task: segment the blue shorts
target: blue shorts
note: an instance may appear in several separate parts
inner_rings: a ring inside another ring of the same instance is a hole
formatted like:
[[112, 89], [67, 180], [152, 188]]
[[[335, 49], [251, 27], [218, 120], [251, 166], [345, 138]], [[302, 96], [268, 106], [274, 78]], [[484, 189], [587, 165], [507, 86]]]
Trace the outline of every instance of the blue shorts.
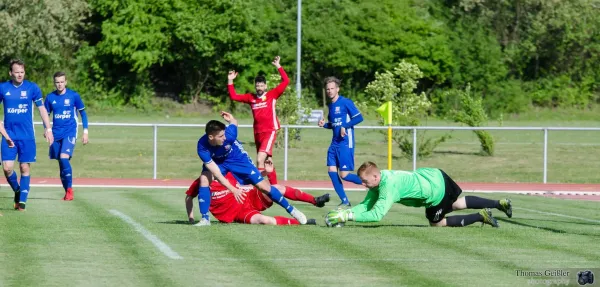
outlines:
[[17, 155], [20, 163], [31, 163], [36, 162], [36, 144], [34, 139], [26, 140], [13, 140], [15, 145], [13, 148], [8, 147], [8, 145], [4, 137], [2, 137], [1, 148], [1, 155], [2, 161], [14, 161], [17, 159]]
[[[231, 172], [237, 181], [242, 185], [246, 185], [250, 184], [255, 185], [264, 180], [257, 167], [253, 164], [251, 159], [247, 156], [246, 159], [242, 158], [236, 159], [228, 159], [222, 163], [216, 163], [219, 167], [222, 174], [225, 175], [229, 172]], [[203, 171], [208, 171], [204, 165], [203, 167]]]
[[347, 144], [341, 144], [339, 145], [330, 145], [327, 154], [327, 166], [336, 166], [341, 171], [354, 171], [354, 148], [350, 148]]
[[60, 154], [64, 153], [69, 155], [69, 158], [71, 158], [74, 152], [76, 140], [76, 137], [66, 137], [66, 138], [55, 140], [49, 148], [49, 158], [52, 159], [60, 159]]

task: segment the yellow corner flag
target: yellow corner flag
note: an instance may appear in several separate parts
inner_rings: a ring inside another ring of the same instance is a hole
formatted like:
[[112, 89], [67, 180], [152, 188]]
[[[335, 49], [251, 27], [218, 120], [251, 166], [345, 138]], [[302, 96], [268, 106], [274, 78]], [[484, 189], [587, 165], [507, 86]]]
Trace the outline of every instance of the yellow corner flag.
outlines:
[[384, 124], [389, 126], [388, 127], [388, 169], [391, 170], [392, 168], [392, 127], [391, 129], [392, 121], [392, 103], [393, 102], [389, 101], [381, 105], [377, 110], [377, 111], [384, 119]]
[[389, 101], [385, 103], [378, 108], [377, 111], [384, 119], [384, 124], [387, 125], [391, 125], [392, 123], [392, 103], [393, 102]]

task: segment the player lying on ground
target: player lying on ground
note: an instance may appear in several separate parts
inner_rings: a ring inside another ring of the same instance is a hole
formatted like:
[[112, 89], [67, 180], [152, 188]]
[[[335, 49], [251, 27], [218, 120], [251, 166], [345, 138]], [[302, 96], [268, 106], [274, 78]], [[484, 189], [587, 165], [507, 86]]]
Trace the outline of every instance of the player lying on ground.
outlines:
[[[300, 224], [296, 219], [279, 216], [272, 217], [261, 214], [260, 212], [272, 207], [273, 201], [256, 188], [250, 185], [241, 186], [235, 179], [230, 172], [224, 177], [233, 185], [247, 193], [247, 195], [243, 203], [237, 202], [231, 192], [217, 181], [213, 181], [210, 185], [211, 198], [209, 211], [221, 222], [228, 223], [232, 222], [250, 224], [281, 225], [296, 225]], [[305, 193], [300, 190], [287, 186], [276, 185], [277, 188], [283, 192], [285, 197], [291, 200], [306, 202], [318, 207], [323, 207], [329, 200], [329, 194], [325, 194], [316, 198], [309, 194]], [[198, 194], [199, 179], [196, 179], [186, 192], [186, 196], [185, 200], [188, 217], [190, 223], [194, 223], [193, 200]], [[316, 224], [315, 219], [309, 219], [306, 224]], [[210, 225], [200, 221], [197, 225], [202, 226]], [[265, 164], [267, 170], [269, 170], [269, 160]], [[199, 202], [200, 205], [204, 203]]]
[[[499, 228], [497, 221], [492, 215], [490, 208], [495, 208], [504, 212], [510, 219], [512, 215], [512, 205], [509, 199], [494, 200], [473, 196], [458, 197], [463, 191], [442, 169], [432, 168], [420, 168], [413, 172], [397, 170], [379, 170], [374, 162], [365, 162], [358, 168], [358, 174], [364, 184], [369, 190], [363, 202], [353, 208], [344, 210], [340, 209], [329, 212], [326, 217], [326, 225], [331, 226], [348, 221], [365, 222], [376, 222], [382, 219], [394, 203], [399, 203], [407, 206], [418, 207], [425, 207], [426, 217], [432, 226], [463, 227], [479, 221]], [[482, 209], [480, 212], [466, 215], [460, 215], [445, 217], [445, 215], [453, 211], [463, 209]]]
[[[273, 89], [267, 91], [267, 82], [265, 77], [260, 75], [256, 76], [255, 81], [255, 93], [237, 94], [233, 82], [238, 74], [236, 71], [230, 71], [228, 75], [228, 90], [230, 98], [234, 101], [246, 103], [250, 105], [254, 120], [253, 126], [254, 136], [257, 153], [257, 166], [259, 170], [265, 176], [264, 172], [265, 168], [265, 161], [271, 158], [274, 144], [277, 136], [277, 132], [280, 128], [280, 124], [276, 114], [276, 101], [284, 92], [289, 83], [289, 78], [280, 63], [280, 57], [276, 56], [272, 63], [277, 69], [281, 77], [281, 82]], [[277, 184], [277, 179], [275, 170], [268, 174], [270, 183]]]
[[287, 201], [277, 187], [271, 185], [260, 173], [237, 138], [237, 121], [230, 113], [222, 112], [221, 116], [230, 123], [228, 127], [220, 121], [212, 120], [206, 124], [205, 133], [199, 140], [197, 146], [197, 151], [198, 155], [204, 164], [200, 178], [199, 197], [201, 214], [202, 216], [201, 223], [210, 224], [208, 213], [210, 201], [210, 191], [209, 186], [213, 179], [213, 176], [232, 193], [238, 202], [242, 203], [246, 194], [234, 186], [225, 179], [223, 175], [229, 172], [243, 185], [251, 184], [267, 195], [274, 202], [280, 205], [291, 215], [302, 224], [307, 224], [307, 219], [305, 215]]

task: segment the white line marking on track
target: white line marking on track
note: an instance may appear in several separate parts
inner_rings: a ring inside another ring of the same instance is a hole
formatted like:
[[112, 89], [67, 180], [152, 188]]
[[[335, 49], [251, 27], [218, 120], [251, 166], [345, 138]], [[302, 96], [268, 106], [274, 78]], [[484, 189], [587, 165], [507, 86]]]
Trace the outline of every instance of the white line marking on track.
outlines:
[[140, 233], [154, 245], [163, 253], [168, 257], [172, 259], [184, 259], [179, 254], [174, 251], [166, 244], [157, 237], [151, 233], [140, 224], [136, 222], [128, 216], [116, 210], [110, 210], [109, 212], [119, 217], [127, 223], [133, 226], [135, 230]]
[[591, 222], [600, 224], [600, 220], [589, 219], [585, 218], [578, 217], [567, 215], [555, 213], [541, 211], [530, 209], [525, 208], [513, 207], [513, 209], [522, 210], [526, 211], [531, 212], [548, 215], [556, 216], [561, 217], [574, 219]]

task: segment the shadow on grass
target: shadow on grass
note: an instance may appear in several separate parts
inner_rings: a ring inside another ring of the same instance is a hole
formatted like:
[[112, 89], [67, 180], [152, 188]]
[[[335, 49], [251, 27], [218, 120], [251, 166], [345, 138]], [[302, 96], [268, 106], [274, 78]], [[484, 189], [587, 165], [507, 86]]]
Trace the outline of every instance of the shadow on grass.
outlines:
[[[58, 200], [62, 201], [62, 198], [54, 198], [38, 197], [28, 197], [27, 201], [28, 200]], [[0, 197], [0, 199], [5, 199], [3, 198], [11, 199], [11, 200], [15, 198], [12, 196], [10, 197]]]
[[600, 234], [596, 233], [589, 233], [571, 232], [559, 229], [547, 227], [533, 225], [515, 221], [513, 220], [501, 218], [496, 218], [498, 221], [503, 222], [509, 223], [520, 226], [533, 228], [560, 234], [582, 235], [585, 236], [600, 237]]
[[[185, 220], [173, 220], [169, 221], [165, 221], [159, 222], [156, 223], [165, 224], [184, 225], [187, 225], [191, 226], [192, 224]], [[211, 226], [214, 225], [226, 225], [226, 223], [218, 222], [220, 221], [211, 221]], [[193, 224], [195, 224], [199, 222], [197, 219]]]
[[431, 153], [436, 154], [442, 154], [459, 155], [469, 155], [478, 156], [482, 156], [484, 155], [480, 152], [469, 152], [451, 151], [434, 151]]

